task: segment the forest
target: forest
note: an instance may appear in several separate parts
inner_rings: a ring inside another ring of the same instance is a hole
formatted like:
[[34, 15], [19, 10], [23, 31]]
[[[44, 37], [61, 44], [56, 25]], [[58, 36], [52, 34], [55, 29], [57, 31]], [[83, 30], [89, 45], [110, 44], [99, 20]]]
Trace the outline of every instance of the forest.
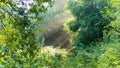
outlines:
[[0, 0], [0, 68], [120, 68], [120, 0]]

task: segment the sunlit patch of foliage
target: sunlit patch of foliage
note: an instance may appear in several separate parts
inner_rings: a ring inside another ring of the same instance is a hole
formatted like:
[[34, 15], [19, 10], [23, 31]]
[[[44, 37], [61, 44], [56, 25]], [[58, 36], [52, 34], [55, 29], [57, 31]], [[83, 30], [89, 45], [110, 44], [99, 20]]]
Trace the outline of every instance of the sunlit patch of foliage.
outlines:
[[0, 62], [1, 63], [1, 67], [10, 68], [21, 67], [30, 68], [36, 67], [36, 59], [35, 59], [39, 53], [39, 48], [40, 50], [41, 43], [39, 43], [38, 38], [38, 33], [37, 33], [39, 29], [36, 26], [36, 24], [40, 23], [42, 19], [39, 15], [46, 12], [47, 11], [47, 7], [43, 5], [46, 3], [48, 3], [48, 6], [51, 6], [52, 0], [33, 0], [29, 1], [19, 0], [1, 0], [0, 3], [0, 36], [0, 52], [3, 54], [0, 54], [0, 59], [3, 59]]
[[61, 67], [64, 62], [68, 57], [66, 56], [68, 56], [68, 52], [64, 49], [56, 48], [51, 47], [53, 46], [49, 46], [41, 48], [39, 56], [40, 56], [40, 62], [41, 64], [39, 65], [51, 68], [61, 68]]

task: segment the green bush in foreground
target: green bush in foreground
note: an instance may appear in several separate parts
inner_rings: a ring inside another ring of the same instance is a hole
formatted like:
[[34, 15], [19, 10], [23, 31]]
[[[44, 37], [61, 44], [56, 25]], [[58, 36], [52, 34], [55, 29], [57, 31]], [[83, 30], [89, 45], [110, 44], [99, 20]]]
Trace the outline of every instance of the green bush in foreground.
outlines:
[[51, 5], [51, 1], [45, 0], [35, 0], [32, 2], [28, 4], [26, 3], [29, 1], [25, 2], [24, 0], [16, 0], [18, 1], [12, 0], [3, 0], [1, 1], [0, 2], [0, 34], [0, 53], [1, 51], [0, 58], [1, 59], [0, 62], [1, 66], [5, 67], [6, 68], [27, 68], [31, 67], [32, 68], [36, 67], [36, 58], [39, 53], [40, 45], [41, 45], [38, 41], [37, 36], [38, 38], [37, 33], [39, 30], [36, 26], [40, 21], [41, 23], [41, 17], [39, 17], [40, 14], [46, 12], [47, 10], [46, 6], [43, 4], [47, 3]]
[[74, 55], [68, 58], [67, 61], [66, 60], [62, 66], [62, 68], [119, 68], [120, 66], [120, 52], [119, 54], [120, 48], [120, 43], [118, 42], [111, 42], [113, 43], [109, 42], [110, 43], [100, 42], [102, 43], [97, 43], [96, 46], [90, 45], [92, 46], [85, 48], [81, 48], [83, 47], [78, 48], [77, 52], [75, 56]]

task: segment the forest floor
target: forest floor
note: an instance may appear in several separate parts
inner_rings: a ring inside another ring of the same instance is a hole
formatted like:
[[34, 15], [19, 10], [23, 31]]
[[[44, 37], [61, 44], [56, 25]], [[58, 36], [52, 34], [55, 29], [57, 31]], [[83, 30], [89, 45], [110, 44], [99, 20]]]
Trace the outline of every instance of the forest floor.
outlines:
[[[45, 31], [42, 36], [45, 38], [45, 46], [51, 46], [64, 48], [69, 49], [73, 46], [70, 44], [69, 38], [70, 40], [70, 35], [65, 31], [63, 25], [67, 19], [67, 17], [68, 19], [70, 15], [67, 14], [63, 16], [61, 13], [61, 19], [52, 21], [50, 24], [44, 25], [45, 29]], [[67, 15], [69, 16], [66, 16]]]
[[59, 47], [67, 49], [70, 49], [72, 46], [69, 41], [70, 37], [68, 33], [65, 31], [63, 25], [68, 18], [72, 17], [71, 12], [70, 14], [69, 10], [65, 10], [64, 8], [66, 5], [67, 0], [66, 1], [60, 0], [59, 3], [56, 1], [56, 6], [53, 8], [57, 10], [62, 10], [60, 13], [56, 14], [54, 14], [56, 15], [52, 17], [54, 18], [49, 17], [52, 19], [48, 20], [46, 19], [42, 25], [42, 26], [45, 31], [40, 35], [45, 38], [45, 46], [50, 46]]

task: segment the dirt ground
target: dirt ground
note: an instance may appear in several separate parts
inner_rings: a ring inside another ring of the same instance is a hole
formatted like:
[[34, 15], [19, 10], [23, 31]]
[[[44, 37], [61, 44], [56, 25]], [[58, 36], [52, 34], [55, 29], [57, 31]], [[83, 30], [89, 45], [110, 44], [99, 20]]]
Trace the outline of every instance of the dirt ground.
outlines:
[[[59, 18], [52, 21], [46, 24], [43, 24], [45, 32], [42, 33], [41, 36], [42, 37], [46, 38], [45, 39], [45, 46], [50, 46], [59, 47], [63, 48], [70, 49], [72, 46], [69, 41], [70, 37], [68, 33], [63, 30], [64, 26], [63, 28], [63, 25], [68, 18], [72, 16], [71, 15], [70, 13], [67, 13], [63, 12], [65, 13], [61, 13], [57, 16], [59, 16]], [[60, 0], [56, 0], [55, 8], [58, 9], [64, 8], [66, 6], [67, 0], [66, 1]]]

